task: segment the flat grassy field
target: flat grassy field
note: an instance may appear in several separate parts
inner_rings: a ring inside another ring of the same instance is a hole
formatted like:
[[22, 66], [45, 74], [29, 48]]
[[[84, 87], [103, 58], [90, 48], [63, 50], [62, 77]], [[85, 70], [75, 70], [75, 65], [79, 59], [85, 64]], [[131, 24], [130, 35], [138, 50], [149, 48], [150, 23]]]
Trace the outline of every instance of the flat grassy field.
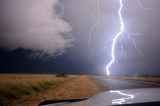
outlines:
[[41, 102], [45, 100], [52, 99], [60, 99], [79, 98], [87, 98], [92, 96], [99, 92], [102, 89], [93, 82], [86, 76], [75, 76], [71, 75], [67, 77], [57, 77], [54, 75], [33, 74], [0, 74], [0, 102], [1, 106], [36, 106]]

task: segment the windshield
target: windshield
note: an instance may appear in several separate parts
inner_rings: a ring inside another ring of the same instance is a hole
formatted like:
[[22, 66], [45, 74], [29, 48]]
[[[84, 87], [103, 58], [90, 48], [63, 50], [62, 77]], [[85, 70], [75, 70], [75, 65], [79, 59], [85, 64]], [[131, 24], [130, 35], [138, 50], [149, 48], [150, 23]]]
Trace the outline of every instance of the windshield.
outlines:
[[0, 79], [2, 79], [0, 82], [0, 104], [7, 105], [22, 105], [31, 106], [36, 105], [43, 101], [52, 99], [55, 100], [73, 99], [78, 98], [82, 99], [89, 98], [100, 92], [105, 91], [125, 89], [146, 88], [160, 88], [160, 76], [159, 72], [160, 66], [159, 62], [160, 60], [160, 44], [159, 40], [160, 26], [160, 1], [158, 0], [1, 0], [0, 4]]

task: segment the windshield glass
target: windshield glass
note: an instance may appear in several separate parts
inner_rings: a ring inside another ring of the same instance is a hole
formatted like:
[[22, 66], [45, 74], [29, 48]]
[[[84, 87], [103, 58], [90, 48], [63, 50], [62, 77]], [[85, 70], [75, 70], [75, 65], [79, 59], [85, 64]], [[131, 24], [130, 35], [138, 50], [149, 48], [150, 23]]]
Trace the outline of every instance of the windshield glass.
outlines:
[[15, 105], [20, 104], [33, 106], [38, 104], [42, 101], [52, 99], [56, 100], [65, 99], [73, 99], [78, 98], [83, 99], [91, 97], [96, 94], [103, 91], [126, 89], [145, 88], [160, 88], [160, 76], [159, 72], [160, 66], [159, 62], [160, 60], [160, 44], [159, 40], [160, 26], [160, 1], [158, 0], [1, 0], [0, 3], [0, 75], [1, 82], [0, 93], [0, 104], [7, 105]]

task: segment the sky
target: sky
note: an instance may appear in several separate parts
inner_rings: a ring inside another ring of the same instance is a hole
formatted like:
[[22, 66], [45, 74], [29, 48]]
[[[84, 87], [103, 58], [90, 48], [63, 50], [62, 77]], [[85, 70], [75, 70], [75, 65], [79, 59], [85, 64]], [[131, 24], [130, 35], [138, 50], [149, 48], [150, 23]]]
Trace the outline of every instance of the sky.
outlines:
[[[24, 73], [62, 73], [62, 72], [74, 74], [97, 74], [106, 75], [105, 67], [111, 59], [111, 47], [113, 38], [120, 29], [118, 13], [119, 5], [119, 0], [101, 0], [98, 6], [98, 0], [1, 0], [0, 3], [0, 72], [9, 72], [13, 73], [17, 72]], [[160, 74], [160, 44], [159, 40], [160, 26], [160, 0], [123, 0], [124, 6], [122, 10], [122, 14], [125, 26], [125, 31], [117, 42], [115, 54], [116, 60], [110, 69], [111, 74]]]

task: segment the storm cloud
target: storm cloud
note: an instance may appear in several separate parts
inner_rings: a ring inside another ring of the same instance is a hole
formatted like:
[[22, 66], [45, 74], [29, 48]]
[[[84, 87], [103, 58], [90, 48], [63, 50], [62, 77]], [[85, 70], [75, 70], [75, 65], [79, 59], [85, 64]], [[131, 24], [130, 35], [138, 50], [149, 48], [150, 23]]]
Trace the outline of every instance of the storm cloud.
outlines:
[[[113, 38], [120, 30], [120, 23], [118, 15], [119, 4], [119, 0], [100, 0], [99, 4], [97, 0], [0, 0], [0, 47], [6, 48], [8, 50], [15, 50], [10, 52], [0, 51], [1, 56], [0, 63], [0, 70], [20, 70], [20, 72], [25, 69], [32, 70], [35, 72], [35, 70], [44, 70], [52, 72], [56, 70], [61, 70], [61, 72], [72, 73], [100, 73], [106, 74], [106, 66], [111, 59], [111, 49]], [[110, 68], [112, 74], [160, 74], [160, 20], [160, 0], [123, 0], [122, 16], [125, 24], [125, 31], [117, 41], [115, 49], [115, 58], [116, 60]], [[41, 54], [46, 54], [57, 58], [49, 59], [49, 63], [41, 63], [39, 59], [29, 58], [28, 63], [24, 58], [28, 53], [32, 55], [32, 52], [28, 51], [23, 52], [23, 49], [17, 49], [22, 48], [33, 51], [34, 56], [47, 56]], [[93, 31], [90, 37], [89, 34], [93, 27]], [[93, 26], [97, 23], [94, 29]], [[90, 46], [89, 44], [90, 39]]]
[[51, 56], [55, 56], [63, 54], [68, 47], [72, 46], [72, 43], [73, 39], [70, 33], [72, 30], [72, 28], [69, 23], [62, 19], [61, 15], [57, 13], [56, 8], [61, 5], [59, 1], [60, 0], [1, 0], [0, 3], [0, 47], [2, 47], [8, 50], [14, 50], [20, 48], [35, 51], [35, 54], [46, 54]]

